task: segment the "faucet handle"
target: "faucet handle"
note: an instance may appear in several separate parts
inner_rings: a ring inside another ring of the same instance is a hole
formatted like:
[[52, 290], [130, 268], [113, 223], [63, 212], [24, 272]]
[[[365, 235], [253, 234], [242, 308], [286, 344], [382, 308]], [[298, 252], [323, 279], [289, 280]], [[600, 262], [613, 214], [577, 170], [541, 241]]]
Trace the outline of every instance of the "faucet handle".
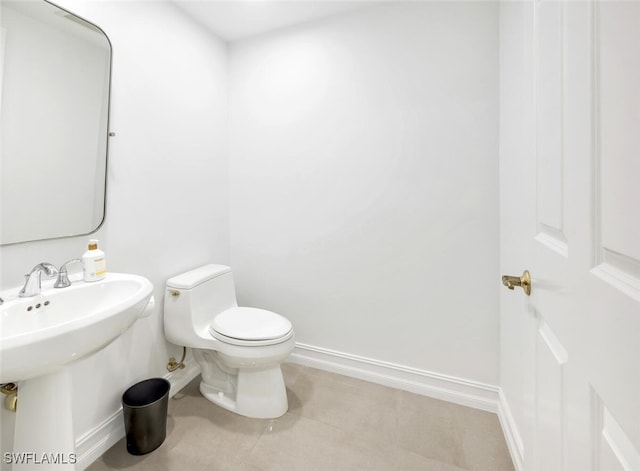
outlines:
[[54, 288], [62, 288], [70, 286], [72, 284], [68, 278], [67, 270], [67, 266], [73, 263], [81, 262], [81, 259], [72, 259], [62, 264], [58, 272], [58, 276], [54, 285]]

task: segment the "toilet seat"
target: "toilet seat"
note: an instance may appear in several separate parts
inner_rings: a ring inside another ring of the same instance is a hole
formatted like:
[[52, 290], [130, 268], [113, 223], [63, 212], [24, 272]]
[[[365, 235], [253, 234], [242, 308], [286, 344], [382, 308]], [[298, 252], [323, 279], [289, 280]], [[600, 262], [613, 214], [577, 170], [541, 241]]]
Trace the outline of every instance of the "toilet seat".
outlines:
[[223, 342], [236, 345], [256, 346], [271, 345], [283, 342], [292, 337], [293, 331], [291, 322], [282, 316], [273, 312], [261, 309], [244, 307], [235, 307], [224, 311], [216, 316], [210, 326], [209, 333], [215, 338]]

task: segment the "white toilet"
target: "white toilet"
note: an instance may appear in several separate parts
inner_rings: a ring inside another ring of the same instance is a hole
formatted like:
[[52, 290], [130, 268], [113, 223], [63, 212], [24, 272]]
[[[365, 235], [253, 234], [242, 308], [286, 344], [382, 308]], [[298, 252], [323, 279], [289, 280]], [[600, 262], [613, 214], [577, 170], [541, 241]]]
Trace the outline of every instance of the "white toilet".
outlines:
[[233, 276], [228, 266], [210, 264], [173, 277], [167, 281], [164, 306], [164, 325], [166, 339], [174, 344], [193, 348], [194, 356], [201, 369], [200, 391], [209, 401], [238, 414], [255, 418], [274, 418], [282, 416], [288, 409], [287, 397], [280, 365], [290, 354], [294, 346], [294, 333], [290, 321], [278, 314], [260, 309], [237, 306]]

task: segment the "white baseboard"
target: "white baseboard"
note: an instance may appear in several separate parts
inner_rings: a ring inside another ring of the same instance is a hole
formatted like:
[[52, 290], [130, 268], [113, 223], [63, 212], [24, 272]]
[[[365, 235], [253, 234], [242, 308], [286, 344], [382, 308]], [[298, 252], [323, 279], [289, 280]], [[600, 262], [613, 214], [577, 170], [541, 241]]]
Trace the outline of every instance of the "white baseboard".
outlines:
[[499, 393], [498, 416], [513, 463], [516, 471], [524, 471], [524, 444], [520, 435], [506, 398], [502, 390], [500, 390]]
[[96, 427], [81, 437], [76, 442], [76, 454], [77, 458], [76, 469], [80, 470], [84, 470], [125, 435], [124, 422], [122, 416], [122, 406], [117, 411]]
[[498, 413], [499, 388], [496, 386], [456, 377], [441, 374], [404, 366], [304, 344], [297, 343], [289, 361], [296, 363], [329, 371], [387, 386], [491, 412]]
[[[122, 407], [121, 407], [100, 424], [76, 440], [77, 470], [84, 470], [116, 443], [125, 436], [125, 431], [124, 422], [122, 416]], [[183, 388], [194, 378], [201, 372], [195, 361], [191, 361], [185, 369], [178, 370], [164, 375], [165, 379], [169, 380], [171, 384], [170, 397]]]

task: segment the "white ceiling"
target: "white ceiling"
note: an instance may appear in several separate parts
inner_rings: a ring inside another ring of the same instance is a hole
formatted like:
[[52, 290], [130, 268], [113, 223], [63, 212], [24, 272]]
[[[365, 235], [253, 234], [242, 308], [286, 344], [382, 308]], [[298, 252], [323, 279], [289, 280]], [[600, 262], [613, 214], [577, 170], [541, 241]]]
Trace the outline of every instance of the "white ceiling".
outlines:
[[195, 20], [200, 23], [226, 41], [234, 41], [281, 28], [295, 25], [368, 6], [376, 2], [363, 0], [324, 1], [320, 0], [290, 0], [286, 1], [276, 0], [174, 0], [175, 4]]

